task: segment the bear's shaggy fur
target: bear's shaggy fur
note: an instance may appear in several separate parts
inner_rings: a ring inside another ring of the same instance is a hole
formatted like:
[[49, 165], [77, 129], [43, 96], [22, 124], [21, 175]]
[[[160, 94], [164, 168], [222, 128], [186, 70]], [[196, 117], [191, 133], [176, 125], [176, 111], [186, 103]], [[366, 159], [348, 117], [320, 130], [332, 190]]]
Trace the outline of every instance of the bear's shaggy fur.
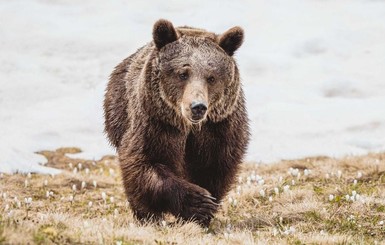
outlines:
[[140, 220], [157, 219], [164, 213], [170, 213], [184, 220], [194, 220], [203, 225], [208, 225], [216, 210], [220, 201], [229, 190], [234, 181], [249, 140], [249, 130], [244, 95], [240, 82], [237, 65], [232, 56], [243, 42], [243, 30], [239, 27], [235, 27], [220, 35], [189, 27], [174, 28], [170, 21], [160, 20], [153, 25], [153, 41], [141, 48], [117, 66], [112, 74], [106, 91], [104, 104], [105, 120], [105, 130], [111, 143], [117, 148], [125, 191], [135, 216]]

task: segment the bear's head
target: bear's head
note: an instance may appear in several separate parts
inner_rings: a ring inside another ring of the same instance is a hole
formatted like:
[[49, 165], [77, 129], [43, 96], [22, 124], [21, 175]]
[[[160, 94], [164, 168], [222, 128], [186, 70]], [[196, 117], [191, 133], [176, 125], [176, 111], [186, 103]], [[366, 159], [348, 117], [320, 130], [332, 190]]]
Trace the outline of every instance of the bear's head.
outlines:
[[238, 70], [233, 54], [242, 44], [244, 35], [243, 30], [239, 27], [234, 27], [220, 35], [215, 34], [204, 30], [187, 27], [174, 28], [171, 22], [164, 20], [159, 20], [154, 24], [153, 31], [153, 40], [156, 52], [159, 81], [158, 87], [161, 99], [178, 114], [189, 124], [198, 124], [208, 119], [214, 122], [220, 121], [227, 117], [234, 109], [237, 100], [240, 95], [240, 84]]

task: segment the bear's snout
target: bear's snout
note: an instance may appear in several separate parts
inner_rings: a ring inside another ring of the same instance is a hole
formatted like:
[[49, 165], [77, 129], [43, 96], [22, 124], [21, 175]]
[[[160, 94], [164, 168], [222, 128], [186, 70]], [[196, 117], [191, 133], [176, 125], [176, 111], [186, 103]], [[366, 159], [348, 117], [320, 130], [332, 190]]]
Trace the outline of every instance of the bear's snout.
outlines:
[[206, 113], [207, 109], [207, 105], [205, 103], [201, 102], [193, 101], [195, 102], [192, 102], [190, 107], [192, 114], [192, 119], [197, 121], [203, 119]]

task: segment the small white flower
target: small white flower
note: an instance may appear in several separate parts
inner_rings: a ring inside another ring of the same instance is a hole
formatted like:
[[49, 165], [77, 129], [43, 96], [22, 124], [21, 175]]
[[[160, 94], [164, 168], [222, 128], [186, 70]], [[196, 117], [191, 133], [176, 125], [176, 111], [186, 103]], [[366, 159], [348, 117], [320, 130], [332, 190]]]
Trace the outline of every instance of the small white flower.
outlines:
[[273, 201], [273, 197], [271, 196], [269, 196], [269, 202], [272, 202]]
[[349, 221], [354, 221], [355, 219], [354, 215], [350, 215], [347, 219]]
[[279, 233], [277, 228], [273, 228], [273, 232], [272, 230], [273, 236], [277, 236]]
[[110, 197], [110, 202], [113, 203], [115, 202], [113, 201], [115, 201], [113, 196]]
[[25, 188], [29, 186], [29, 182], [28, 179], [25, 179], [24, 184]]
[[116, 218], [119, 214], [118, 208], [117, 210], [115, 207], [114, 211], [114, 215]]
[[359, 180], [362, 176], [363, 175], [362, 172], [358, 171], [360, 172], [357, 172], [357, 177]]
[[166, 227], [167, 226], [167, 222], [164, 220], [162, 220], [161, 223], [163, 227]]
[[237, 206], [237, 202], [239, 202], [235, 199], [234, 199], [232, 204], [233, 206]]
[[307, 169], [304, 170], [304, 175], [307, 176], [311, 174], [311, 170]]
[[289, 185], [285, 185], [283, 188], [283, 190], [285, 193], [289, 191], [290, 190], [290, 186]]
[[266, 193], [265, 195], [265, 190], [262, 189], [262, 191], [261, 189], [259, 193], [261, 197], [265, 197]]
[[94, 179], [93, 181], [93, 185], [95, 189], [97, 187], [97, 183]]
[[295, 177], [298, 176], [299, 173], [299, 169], [295, 168], [296, 169], [290, 168], [289, 169], [288, 173]]
[[337, 173], [337, 178], [339, 178], [340, 179], [342, 175], [342, 171], [340, 170], [338, 170]]
[[78, 163], [78, 169], [81, 170], [82, 170], [82, 163]]
[[9, 207], [8, 203], [7, 205], [6, 203], [4, 210], [4, 211], [8, 211]]
[[107, 197], [107, 196], [105, 192], [102, 192], [101, 196], [102, 194], [102, 198], [105, 202]]
[[93, 203], [91, 200], [88, 204], [89, 209], [91, 206], [92, 208]]
[[253, 173], [250, 177], [251, 181], [256, 181], [256, 175], [254, 174]]
[[71, 163], [68, 164], [68, 165], [71, 170], [73, 168], [73, 164]]
[[84, 189], [86, 186], [86, 182], [84, 181], [82, 181], [81, 185], [81, 189]]
[[331, 194], [329, 196], [329, 201], [333, 201], [334, 200], [334, 196], [335, 195]]
[[73, 172], [75, 175], [78, 171], [77, 167], [76, 166], [73, 170]]
[[116, 240], [116, 245], [122, 245], [124, 243], [122, 241], [118, 240], [117, 242]]
[[283, 177], [281, 176], [279, 176], [278, 181], [280, 183], [282, 183], [283, 179]]
[[16, 204], [18, 208], [21, 208], [21, 202], [19, 201], [17, 201]]
[[47, 186], [48, 184], [48, 180], [46, 178], [43, 183], [44, 186]]
[[326, 173], [325, 176], [326, 179], [329, 179], [330, 177], [329, 173]]
[[350, 197], [347, 193], [345, 196], [345, 200], [348, 201], [350, 200]]
[[295, 183], [295, 180], [292, 180], [291, 182], [291, 186], [292, 184], [294, 187]]
[[301, 173], [299, 171], [297, 175], [297, 180], [299, 180], [301, 176]]
[[290, 229], [286, 229], [283, 233], [285, 235], [289, 235], [294, 234], [296, 230], [295, 229], [295, 228], [291, 226], [291, 227], [288, 228]]
[[46, 197], [49, 198], [50, 198], [50, 192], [48, 191], [46, 191]]
[[358, 194], [355, 195], [355, 200], [358, 201], [361, 199], [361, 196]]
[[2, 195], [3, 199], [6, 199], [7, 197], [7, 193], [5, 191]]
[[25, 199], [25, 203], [28, 205], [32, 204], [32, 198], [30, 197], [26, 198]]
[[231, 205], [233, 203], [233, 199], [234, 198], [230, 197], [229, 196], [228, 201]]
[[265, 182], [264, 179], [259, 179], [258, 181], [258, 185], [264, 185]]
[[380, 222], [379, 220], [379, 225], [384, 225], [384, 221], [382, 219]]
[[354, 197], [358, 194], [357, 193], [354, 189], [352, 192], [352, 196]]
[[353, 185], [357, 185], [357, 180], [355, 179], [354, 178]]
[[297, 176], [299, 173], [299, 168], [298, 170], [297, 168], [293, 170], [292, 174], [293, 176]]
[[90, 172], [89, 168], [86, 168], [85, 170], [85, 174], [88, 175]]
[[280, 188], [276, 187], [274, 189], [275, 194], [278, 195], [279, 193], [279, 189]]
[[114, 177], [115, 176], [115, 172], [114, 169], [110, 168], [109, 167], [109, 172], [110, 176]]
[[251, 186], [251, 180], [247, 180], [246, 184], [249, 186]]
[[290, 233], [293, 234], [297, 231], [296, 230], [295, 227], [291, 226], [289, 229]]
[[75, 184], [72, 186], [72, 189], [75, 193], [77, 190], [77, 188]]
[[237, 188], [237, 194], [239, 195], [241, 193], [241, 189], [242, 189], [240, 185], [238, 185]]
[[69, 201], [72, 202], [74, 201], [74, 196], [72, 195], [69, 196]]

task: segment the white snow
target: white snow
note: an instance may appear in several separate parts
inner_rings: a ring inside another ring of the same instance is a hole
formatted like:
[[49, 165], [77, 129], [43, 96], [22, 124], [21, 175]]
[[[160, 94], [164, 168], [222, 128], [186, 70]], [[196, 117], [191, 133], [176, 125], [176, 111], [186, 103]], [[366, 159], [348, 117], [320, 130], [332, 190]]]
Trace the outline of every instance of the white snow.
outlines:
[[236, 55], [246, 91], [252, 130], [252, 139], [246, 160], [258, 162], [270, 162], [280, 159], [289, 159], [317, 155], [340, 156], [385, 150], [385, 2], [372, 0], [342, 0], [338, 1], [300, 0], [188, 1], [113, 1], [91, 0], [81, 1], [59, 0], [0, 0], [0, 172], [56, 172], [37, 164], [46, 160], [33, 152], [41, 150], [53, 150], [59, 147], [78, 146], [84, 150], [83, 157], [95, 158], [115, 152], [109, 147], [103, 132], [103, 117], [102, 104], [104, 89], [114, 66], [138, 48], [151, 40], [152, 25], [158, 18], [167, 18], [177, 25], [190, 25], [218, 32], [222, 32], [236, 24], [245, 28], [246, 40]]

